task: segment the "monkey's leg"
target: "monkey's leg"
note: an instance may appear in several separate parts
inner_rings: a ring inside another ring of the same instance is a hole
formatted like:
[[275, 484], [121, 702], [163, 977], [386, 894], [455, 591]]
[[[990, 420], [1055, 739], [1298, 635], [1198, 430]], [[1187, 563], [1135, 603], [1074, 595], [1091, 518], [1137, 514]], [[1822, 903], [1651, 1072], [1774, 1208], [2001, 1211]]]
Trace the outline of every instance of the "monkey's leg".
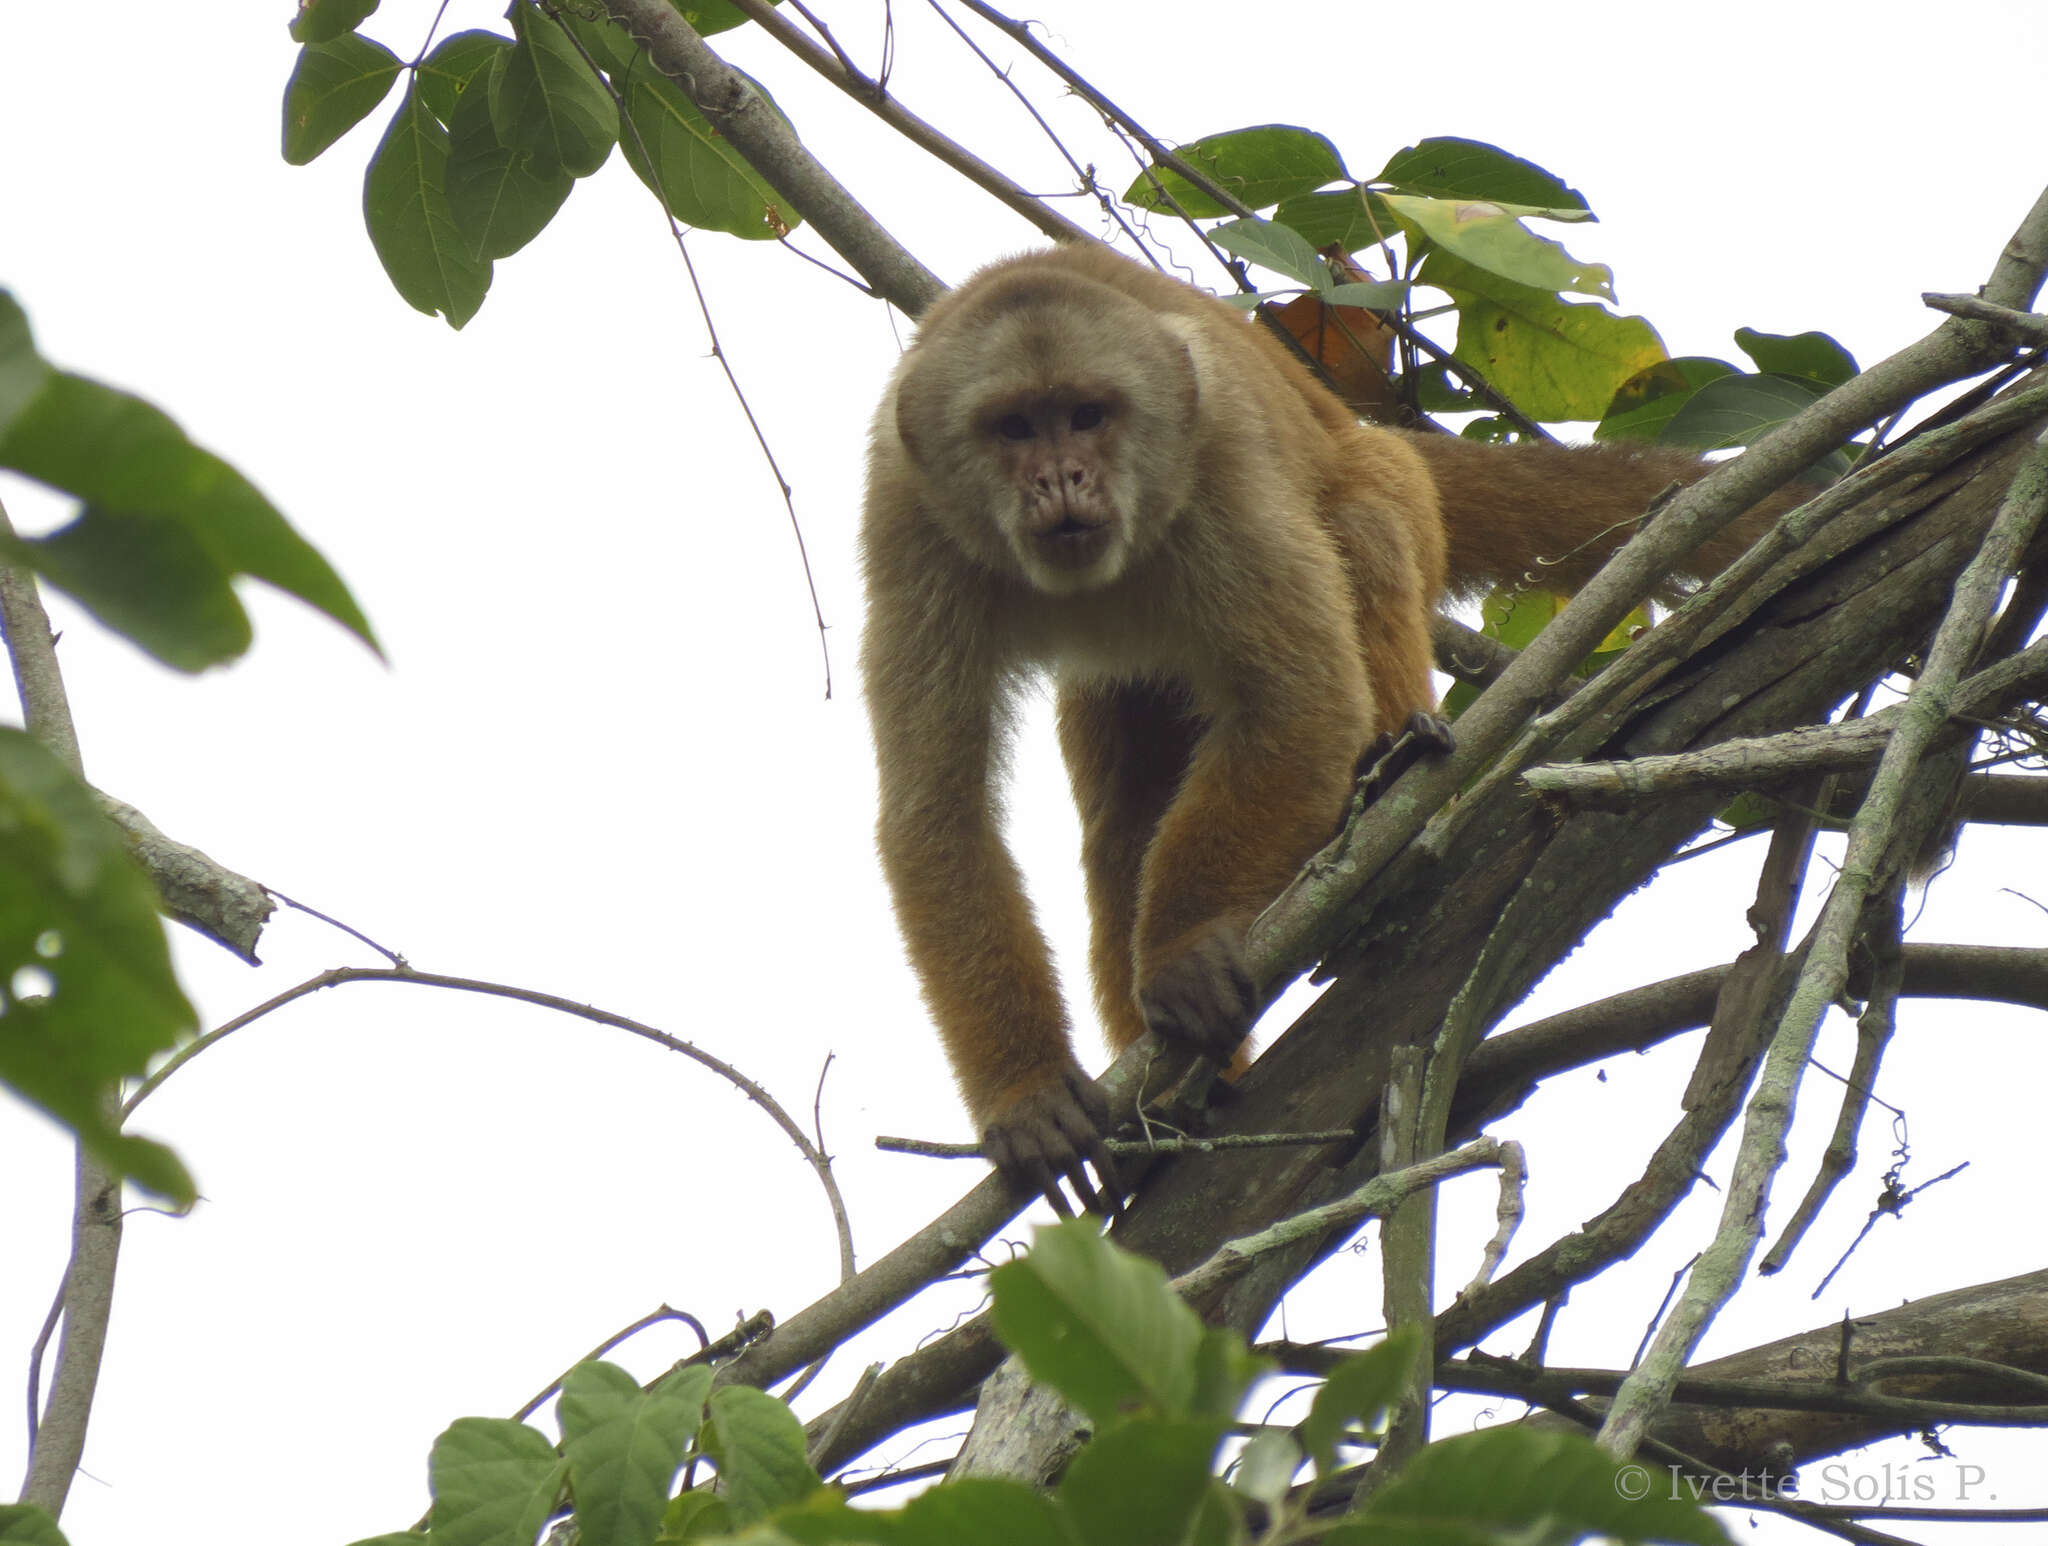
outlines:
[[1083, 858], [1091, 920], [1091, 975], [1104, 1034], [1119, 1053], [1147, 1029], [1136, 994], [1136, 941], [1141, 877], [1145, 857], [1164, 814], [1181, 785], [1202, 726], [1185, 693], [1156, 683], [1088, 683], [1063, 686], [1059, 698], [1059, 736], [1083, 829]]

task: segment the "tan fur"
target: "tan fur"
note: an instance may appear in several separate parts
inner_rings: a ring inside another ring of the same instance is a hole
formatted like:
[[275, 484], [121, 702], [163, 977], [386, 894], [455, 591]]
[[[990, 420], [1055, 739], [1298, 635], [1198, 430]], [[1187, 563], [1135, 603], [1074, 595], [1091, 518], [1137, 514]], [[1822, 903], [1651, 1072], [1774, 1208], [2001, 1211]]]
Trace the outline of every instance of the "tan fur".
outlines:
[[[997, 1153], [1077, 1169], [1075, 1133], [1091, 1123], [1064, 1093], [1079, 1077], [1049, 956], [998, 830], [1000, 768], [1014, 683], [1041, 669], [1057, 677], [1060, 738], [1082, 820], [1097, 1001], [1110, 1041], [1121, 1049], [1154, 1022], [1226, 1048], [1241, 1039], [1256, 1006], [1232, 999], [1233, 962], [1247, 926], [1333, 830], [1363, 746], [1433, 704], [1428, 616], [1443, 594], [1520, 576], [1540, 556], [1571, 556], [1551, 574], [1568, 586], [1595, 570], [1659, 489], [1702, 470], [1692, 457], [1543, 447], [1509, 449], [1360, 425], [1281, 345], [1221, 303], [1101, 249], [1071, 247], [993, 264], [931, 308], [874, 421], [863, 539], [869, 599], [863, 662], [881, 777], [880, 849], [907, 944], [967, 1103]], [[1740, 550], [1729, 538], [1707, 568]]]

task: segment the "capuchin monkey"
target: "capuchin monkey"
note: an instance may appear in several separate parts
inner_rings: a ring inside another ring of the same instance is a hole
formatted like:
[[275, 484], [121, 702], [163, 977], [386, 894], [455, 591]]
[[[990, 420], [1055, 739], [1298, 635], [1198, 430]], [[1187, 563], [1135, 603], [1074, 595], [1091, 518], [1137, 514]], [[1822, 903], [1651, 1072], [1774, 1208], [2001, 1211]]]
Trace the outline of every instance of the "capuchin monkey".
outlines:
[[[1583, 583], [1627, 536], [1657, 493], [1706, 469], [1685, 453], [1486, 443], [1364, 426], [1271, 336], [1219, 301], [1098, 247], [1071, 246], [994, 263], [931, 307], [874, 417], [863, 529], [867, 614], [862, 660], [880, 775], [879, 847], [905, 941], [965, 1100], [995, 1165], [1064, 1209], [1060, 1179], [1099, 1212], [1087, 1162], [1113, 1195], [1105, 1102], [1075, 1057], [1051, 959], [1000, 833], [1000, 779], [1019, 684], [1040, 671], [1056, 677], [1059, 738], [1082, 822], [1095, 996], [1109, 1042], [1120, 1051], [1149, 1028], [1222, 1061], [1237, 1054], [1263, 1002], [1243, 960], [1246, 929], [1336, 829], [1362, 749], [1434, 707], [1429, 617], [1441, 597], [1516, 579], [1541, 558], [1561, 588]], [[1714, 573], [1747, 546], [1754, 522], [1716, 538], [1692, 563]]]

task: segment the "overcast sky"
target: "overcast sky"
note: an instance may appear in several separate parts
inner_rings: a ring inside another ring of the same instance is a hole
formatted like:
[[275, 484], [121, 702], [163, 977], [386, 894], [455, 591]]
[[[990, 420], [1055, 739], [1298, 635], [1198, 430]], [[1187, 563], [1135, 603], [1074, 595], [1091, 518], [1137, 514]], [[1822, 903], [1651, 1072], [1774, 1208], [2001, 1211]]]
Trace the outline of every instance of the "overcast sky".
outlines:
[[[651, 1022], [739, 1064], [807, 1121], [824, 1062], [823, 1125], [866, 1263], [959, 1195], [973, 1168], [874, 1153], [876, 1133], [969, 1137], [899, 947], [871, 851], [873, 782], [854, 658], [861, 608], [852, 550], [866, 413], [909, 327], [832, 275], [775, 249], [702, 233], [689, 240], [730, 358], [792, 484], [830, 634], [832, 699], [787, 517], [716, 364], [658, 207], [615, 156], [528, 250], [502, 263], [483, 311], [460, 335], [405, 306], [385, 281], [360, 224], [361, 173], [384, 113], [304, 169], [277, 154], [289, 7], [125, 4], [93, 10], [15, 5], [0, 14], [0, 263], [51, 359], [146, 395], [255, 480], [343, 572], [383, 639], [388, 664], [306, 609], [252, 588], [259, 638], [246, 661], [195, 680], [172, 675], [53, 600], [88, 776], [175, 836], [400, 950], [418, 967], [549, 990]], [[352, 1541], [417, 1517], [430, 1439], [457, 1415], [507, 1413], [607, 1334], [666, 1300], [721, 1330], [740, 1311], [794, 1312], [834, 1282], [837, 1261], [818, 1185], [791, 1147], [728, 1087], [639, 1041], [522, 1006], [371, 984], [305, 1000], [197, 1059], [138, 1112], [137, 1130], [177, 1146], [207, 1199], [190, 1219], [131, 1219], [99, 1408], [64, 1523], [74, 1541]], [[2038, 111], [2048, 20], [2035, 3], [1579, 6], [1569, 27], [1529, 8], [1044, 4], [1055, 48], [1167, 140], [1278, 120], [1329, 134], [1359, 175], [1428, 134], [1492, 140], [1582, 189], [1603, 223], [1559, 232], [1678, 353], [1733, 354], [1732, 330], [1829, 331], [1868, 365], [1928, 330], [1921, 291], [1974, 289], [2048, 175]], [[1863, 1163], [1788, 1274], [1747, 1290], [1707, 1353], [2038, 1266], [2039, 1021], [1979, 1005], [1911, 1008], [1879, 1093], [1909, 1109], [1913, 1184], [1968, 1159], [1972, 1168], [1875, 1233], [1817, 1304], [1806, 1295], [1862, 1223], [1892, 1143], [1881, 1117], [1865, 1127]], [[807, 141], [874, 214], [949, 282], [1034, 238], [1015, 217], [926, 161], [761, 40], [732, 33], [717, 46], [764, 78]], [[1670, 1123], [1690, 1060], [1681, 1050], [1561, 1082], [1510, 1125], [1533, 1149], [1529, 1251], [1601, 1209]], [[1633, 902], [1519, 1012], [1518, 1019], [1735, 955], [1761, 843], [1691, 862]], [[41, 1116], [0, 1107], [0, 1476], [25, 1454], [20, 1374], [67, 1252], [71, 1154]], [[893, 86], [905, 102], [1041, 193], [1073, 179], [1008, 94], [917, 5], [897, 6]], [[1704, 1190], [1651, 1251], [1575, 1296], [1550, 1346], [1558, 1362], [1622, 1364], [1719, 1208]], [[1039, 713], [1020, 753], [1013, 836], [1085, 1017], [1075, 828]], [[1971, 838], [1911, 937], [2039, 945], [2043, 912], [2002, 887], [2038, 884], [2040, 836], [1996, 831]], [[281, 915], [254, 971], [179, 930], [177, 961], [210, 1026], [327, 967], [377, 958], [309, 917]], [[1377, 1254], [1341, 1259], [1290, 1316], [1295, 1336], [1377, 1325]], [[827, 1371], [818, 1399], [974, 1303], [969, 1287], [901, 1314]], [[2007, 1506], [2042, 1502], [2037, 1440], [1951, 1437]], [[1115, 189], [1133, 168], [1027, 60], [1016, 79]], [[1446, 1283], [1463, 1282], [1490, 1227], [1490, 1182], [1456, 1187], [1445, 1215]], [[1802, 1191], [1837, 1096], [1814, 1084], [1780, 1200]], [[435, 7], [394, 0], [364, 29], [410, 58]], [[847, 3], [823, 8], [856, 59], [874, 65], [881, 12]], [[1902, 1444], [1847, 1463], [1853, 1477], [1956, 1475]], [[25, 529], [58, 522], [63, 506], [9, 479], [0, 491]], [[664, 1331], [620, 1355], [644, 1376], [693, 1345]], [[442, 30], [498, 25], [502, 8], [456, 0]], [[1194, 242], [1167, 242], [1206, 281]], [[1847, 1065], [1840, 1024], [1821, 1056]], [[1769, 1523], [1744, 1539], [1807, 1538]]]

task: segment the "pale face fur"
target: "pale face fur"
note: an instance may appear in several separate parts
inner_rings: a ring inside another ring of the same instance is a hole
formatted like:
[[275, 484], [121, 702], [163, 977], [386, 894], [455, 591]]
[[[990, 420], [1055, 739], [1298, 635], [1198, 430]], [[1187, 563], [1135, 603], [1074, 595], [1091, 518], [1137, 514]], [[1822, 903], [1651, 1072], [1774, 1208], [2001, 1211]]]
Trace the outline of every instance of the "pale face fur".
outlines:
[[1051, 596], [1073, 595], [1109, 586], [1163, 537], [1195, 487], [1198, 390], [1195, 367], [1173, 321], [1085, 278], [1028, 272], [983, 294], [976, 309], [935, 319], [906, 357], [884, 411], [920, 480], [920, 505], [971, 558]]

